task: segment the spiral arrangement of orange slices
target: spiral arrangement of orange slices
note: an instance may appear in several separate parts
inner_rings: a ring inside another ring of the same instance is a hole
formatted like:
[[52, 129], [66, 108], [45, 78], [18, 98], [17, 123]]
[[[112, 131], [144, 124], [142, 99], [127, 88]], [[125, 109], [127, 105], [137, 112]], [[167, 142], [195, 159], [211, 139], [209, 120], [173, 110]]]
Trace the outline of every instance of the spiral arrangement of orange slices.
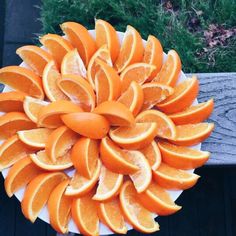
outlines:
[[170, 197], [168, 190], [184, 190], [193, 186], [200, 176], [185, 170], [194, 169], [203, 165], [209, 158], [209, 152], [196, 150], [191, 147], [205, 140], [212, 132], [215, 124], [202, 122], [210, 116], [213, 109], [213, 99], [197, 105], [191, 105], [198, 95], [199, 83], [195, 76], [183, 81], [178, 81], [181, 71], [181, 61], [176, 51], [170, 49], [164, 61], [162, 46], [156, 37], [150, 35], [144, 45], [138, 30], [128, 25], [121, 44], [115, 28], [104, 20], [95, 20], [95, 39], [81, 23], [65, 22], [60, 26], [66, 37], [54, 34], [48, 34], [41, 37], [40, 41], [43, 47], [30, 45], [19, 48], [16, 52], [25, 63], [21, 66], [8, 66], [0, 69], [0, 82], [10, 87], [12, 91], [0, 93], [0, 111], [5, 113], [0, 117], [0, 139], [4, 141], [0, 147], [0, 170], [10, 168], [5, 181], [5, 189], [10, 198], [19, 188], [26, 187], [21, 205], [24, 216], [32, 222], [36, 220], [42, 208], [47, 205], [51, 226], [60, 233], [68, 233], [68, 223], [72, 217], [80, 233], [87, 235], [99, 235], [99, 221], [116, 233], [126, 234], [127, 230], [126, 222], [139, 232], [150, 233], [159, 230], [159, 225], [154, 219], [154, 215], [170, 215], [181, 209]]

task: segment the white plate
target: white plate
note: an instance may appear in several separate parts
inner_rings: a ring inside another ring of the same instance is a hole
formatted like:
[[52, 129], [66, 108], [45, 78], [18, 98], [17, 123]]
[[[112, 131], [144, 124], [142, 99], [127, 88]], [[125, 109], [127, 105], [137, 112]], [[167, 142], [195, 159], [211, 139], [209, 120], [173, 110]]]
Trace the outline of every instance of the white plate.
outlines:
[[[38, 217], [39, 218], [45, 222], [49, 223], [49, 216], [48, 211], [46, 206], [45, 206], [40, 213]], [[100, 235], [106, 235], [113, 234], [113, 232], [103, 224], [101, 222], [99, 231]], [[70, 220], [69, 225], [69, 232], [75, 233], [79, 233], [79, 232], [73, 220]], [[180, 196], [183, 191], [168, 191], [170, 195], [174, 202], [179, 196]], [[24, 194], [25, 188], [21, 189], [15, 193], [16, 198], [21, 202]], [[181, 71], [180, 77], [179, 78], [178, 83], [187, 79], [187, 78], [183, 72]], [[124, 35], [124, 33], [122, 32], [117, 32], [120, 41], [121, 43]], [[6, 176], [9, 170], [9, 167], [8, 169], [4, 169], [2, 172], [3, 177], [6, 178]], [[7, 92], [13, 90], [5, 85], [3, 92]], [[95, 38], [95, 30], [89, 30], [89, 33], [93, 36], [91, 37]], [[201, 146], [201, 144], [197, 144], [199, 145], [194, 146], [195, 149], [200, 150]], [[73, 175], [73, 171], [67, 172], [69, 171], [65, 171], [68, 175], [72, 176]], [[164, 52], [163, 57], [165, 61], [167, 56], [167, 55]], [[132, 228], [133, 227], [127, 224], [128, 229], [131, 230]], [[21, 63], [20, 66], [27, 67], [24, 63]], [[193, 104], [198, 104], [197, 98]], [[195, 170], [190, 170], [187, 172], [193, 173], [194, 171]], [[145, 45], [147, 41], [143, 40], [143, 44]], [[158, 215], [154, 215], [155, 218]]]

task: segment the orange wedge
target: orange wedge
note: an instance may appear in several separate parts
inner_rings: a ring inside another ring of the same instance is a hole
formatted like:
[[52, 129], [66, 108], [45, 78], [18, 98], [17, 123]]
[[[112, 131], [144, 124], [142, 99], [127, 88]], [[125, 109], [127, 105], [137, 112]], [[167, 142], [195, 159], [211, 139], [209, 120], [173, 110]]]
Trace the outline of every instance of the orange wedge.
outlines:
[[16, 162], [10, 169], [5, 179], [4, 183], [6, 192], [9, 197], [12, 197], [15, 192], [21, 188], [27, 185], [33, 178], [42, 173], [42, 170], [35, 165], [30, 159], [29, 157], [26, 157]]
[[140, 149], [146, 146], [150, 143], [151, 143], [155, 136], [156, 136], [157, 132], [158, 125], [154, 122], [148, 122], [146, 123], [136, 123], [134, 126], [130, 127], [121, 127], [111, 130], [109, 133], [112, 140], [122, 147], [128, 149]]
[[84, 177], [77, 172], [76, 171], [70, 182], [68, 187], [66, 188], [65, 195], [70, 196], [75, 196], [80, 197], [84, 196], [90, 192], [94, 187], [97, 183], [99, 178], [101, 167], [101, 161], [98, 159], [97, 165], [95, 171], [94, 169], [93, 176], [89, 179], [88, 179]]
[[48, 105], [41, 108], [38, 115], [38, 120], [37, 122], [39, 127], [56, 128], [60, 126], [64, 124], [63, 123], [61, 119], [61, 115], [69, 113], [80, 112], [82, 112], [82, 109], [77, 105], [70, 101], [60, 100], [61, 101], [56, 101], [51, 103]]
[[8, 66], [0, 69], [0, 83], [7, 85], [15, 90], [17, 90], [26, 94], [30, 96], [42, 99], [44, 98], [44, 91], [43, 91], [41, 78], [38, 76], [32, 71], [26, 68], [18, 66]]
[[34, 72], [40, 76], [42, 76], [44, 68], [49, 61], [53, 59], [52, 55], [51, 55], [46, 51], [39, 47], [34, 45], [28, 45], [20, 47], [16, 50], [16, 54], [18, 54], [21, 58]]
[[21, 203], [22, 211], [25, 217], [31, 221], [33, 223], [37, 218], [37, 217], [41, 210], [47, 202], [51, 193], [57, 185], [68, 178], [63, 172], [55, 172], [51, 173], [44, 173], [39, 175], [32, 180], [27, 187], [24, 194], [23, 199]]
[[23, 108], [23, 102], [25, 98], [25, 94], [21, 92], [17, 91], [13, 91], [9, 92], [4, 92], [0, 93], [0, 112], [11, 112], [16, 111], [20, 112], [24, 111]]
[[76, 112], [78, 113], [73, 113], [64, 115], [61, 117], [66, 126], [70, 127], [69, 128], [83, 136], [93, 139], [100, 139], [106, 136], [110, 128], [110, 125], [106, 118], [98, 114], [87, 112]]
[[26, 130], [18, 131], [17, 133], [20, 140], [24, 143], [30, 146], [38, 148], [45, 148], [45, 143], [46, 143], [49, 136], [53, 130], [52, 129], [44, 128], [38, 128], [36, 129]]
[[84, 235], [98, 236], [99, 234], [99, 220], [97, 212], [97, 203], [93, 200], [92, 199], [92, 193], [89, 193], [89, 194], [81, 198], [76, 198], [73, 200], [72, 209], [71, 207], [72, 213], [72, 217], [75, 223], [78, 228], [80, 233]]
[[152, 173], [151, 168], [147, 160], [143, 154], [139, 151], [126, 151], [126, 155], [128, 159], [132, 164], [137, 166], [140, 169], [134, 173], [129, 175], [138, 193], [140, 193], [146, 190], [151, 182], [152, 178]]
[[203, 141], [210, 136], [210, 135], [214, 128], [214, 124], [212, 123], [200, 123], [196, 124], [189, 124], [176, 126], [177, 136], [174, 140], [168, 140], [172, 143], [183, 146], [190, 146], [195, 145]]
[[155, 232], [159, 230], [159, 226], [157, 222], [155, 222], [154, 218], [151, 212], [149, 211], [140, 204], [137, 198], [138, 193], [137, 192], [134, 187], [132, 181], [128, 181], [123, 184], [123, 185], [121, 189], [120, 196], [120, 201], [122, 210], [125, 217], [128, 221], [134, 228], [135, 229], [143, 233], [151, 233]]
[[68, 40], [67, 40], [61, 36], [54, 34], [47, 34], [45, 35], [39, 39], [40, 43], [42, 43], [49, 51], [52, 55], [54, 59], [60, 68], [60, 66], [64, 56], [70, 51], [74, 48], [73, 47]]
[[162, 67], [160, 71], [157, 75], [153, 80], [153, 82], [157, 82], [163, 84], [173, 87], [174, 87], [179, 77], [181, 70], [181, 61], [178, 54], [175, 50], [170, 50], [167, 55], [167, 58]]
[[95, 52], [96, 50], [96, 44], [94, 40], [85, 27], [78, 23], [74, 22], [66, 22], [61, 25], [61, 27], [62, 31], [66, 34], [69, 39], [71, 43], [78, 51], [86, 67], [88, 64], [90, 59]]
[[181, 209], [181, 207], [175, 204], [166, 190], [161, 187], [156, 183], [155, 182], [151, 182], [151, 183], [146, 191], [138, 195], [138, 198], [143, 206], [150, 211], [153, 212], [157, 213], [159, 215], [169, 215], [173, 214]]
[[207, 101], [208, 102], [200, 103], [200, 104], [189, 107], [183, 111], [178, 113], [170, 114], [169, 116], [176, 125], [180, 125], [192, 123], [199, 123], [207, 119], [211, 114], [213, 110], [214, 104], [213, 98]]
[[24, 113], [20, 112], [10, 112], [0, 116], [0, 140], [9, 138], [10, 137], [15, 134], [16, 134], [17, 131], [22, 130], [28, 130], [36, 127], [35, 123], [32, 122]]
[[106, 137], [102, 139], [100, 147], [100, 157], [102, 161], [106, 168], [116, 173], [125, 174], [132, 174], [139, 170], [137, 166], [132, 164], [126, 156], [126, 153], [118, 146], [111, 140], [110, 141], [109, 137]]
[[54, 61], [50, 61], [45, 67], [44, 71], [43, 72], [43, 76], [42, 78], [44, 90], [47, 96], [50, 101], [64, 100], [68, 100], [68, 98], [59, 88], [57, 82], [61, 80], [61, 75], [58, 70], [56, 66]]
[[115, 62], [115, 67], [117, 68], [118, 72], [119, 73], [123, 71], [128, 65], [138, 62], [141, 62], [143, 55], [144, 50], [143, 45], [142, 39], [139, 33], [136, 29], [129, 25], [128, 25], [122, 41], [121, 49]]
[[123, 104], [119, 102], [115, 101], [105, 101], [97, 106], [94, 110], [93, 112], [104, 116], [109, 122], [111, 125], [116, 126], [130, 126], [134, 124], [135, 122], [134, 117], [130, 110]]
[[159, 147], [162, 155], [162, 158], [163, 162], [164, 162], [170, 166], [177, 168], [186, 170], [189, 169], [193, 169], [197, 168], [201, 166], [209, 159], [210, 153], [205, 151], [201, 151], [193, 149], [186, 147], [178, 146], [162, 141], [161, 141], [157, 143]]
[[68, 232], [68, 225], [70, 218], [72, 199], [64, 195], [65, 190], [70, 180], [66, 180], [62, 182], [52, 191], [48, 200], [48, 207], [50, 223], [53, 228], [58, 232], [62, 234], [64, 234]]
[[96, 59], [100, 59], [107, 63], [108, 65], [112, 67], [112, 63], [110, 53], [108, 49], [107, 45], [103, 45], [97, 50], [91, 58], [88, 65], [87, 72], [87, 78], [93, 88], [95, 89], [95, 84], [94, 79], [95, 81], [95, 75], [98, 68], [97, 68], [98, 66], [96, 64]]
[[135, 63], [128, 66], [124, 69], [120, 75], [121, 84], [122, 84], [121, 88], [122, 92], [126, 91], [130, 85], [131, 82], [134, 81], [141, 85], [147, 80], [156, 67], [152, 65], [145, 63]]
[[101, 169], [99, 177], [98, 187], [97, 188], [96, 193], [93, 197], [93, 200], [100, 201], [106, 201], [118, 195], [119, 193], [120, 188], [123, 182], [123, 176], [122, 174], [118, 174], [111, 171], [104, 166], [102, 166]]
[[78, 172], [81, 175], [88, 179], [92, 178], [94, 170], [96, 169], [97, 163], [99, 156], [99, 141], [95, 140], [89, 138], [81, 137], [74, 145], [72, 149], [71, 156], [71, 161], [72, 161], [75, 168]]
[[30, 157], [31, 159], [34, 163], [36, 165], [42, 169], [48, 171], [55, 171], [64, 170], [69, 168], [73, 166], [73, 164], [71, 161], [70, 157], [70, 153], [68, 152], [64, 155], [58, 158], [57, 159], [55, 162], [52, 162], [52, 161], [45, 151], [46, 150], [42, 150], [42, 151], [37, 152], [37, 154], [30, 154]]
[[9, 167], [15, 163], [19, 160], [25, 157], [29, 154], [33, 152], [34, 152], [34, 150], [19, 140], [18, 136], [16, 135], [13, 136], [5, 140], [3, 144], [0, 147], [0, 170], [2, 170]]
[[161, 153], [156, 142], [154, 141], [151, 142], [151, 143], [142, 149], [138, 150], [143, 153], [143, 154], [148, 161], [150, 166], [151, 166], [152, 170], [156, 170], [159, 167], [162, 160]]
[[63, 156], [69, 151], [76, 141], [78, 137], [77, 133], [76, 133], [65, 126], [61, 126], [53, 131], [49, 136], [46, 142], [45, 147], [46, 152], [49, 157], [53, 163], [56, 162], [56, 161], [58, 158]]
[[150, 82], [152, 83], [147, 83], [143, 85], [142, 86], [144, 96], [144, 100], [142, 108], [142, 110], [147, 110], [151, 108], [158, 103], [164, 101], [173, 94], [174, 90], [170, 87], [169, 86], [154, 82]]
[[26, 96], [23, 103], [23, 106], [25, 114], [27, 115], [29, 119], [36, 123], [37, 123], [38, 119], [39, 112], [42, 107], [48, 105], [49, 103], [45, 101], [38, 99], [36, 99], [32, 97]]
[[174, 88], [174, 93], [165, 100], [160, 103], [157, 104], [158, 109], [162, 111], [167, 114], [171, 114], [182, 111], [190, 106], [198, 95], [199, 87], [199, 83], [196, 77], [194, 75], [193, 78], [185, 80]]
[[66, 74], [70, 74], [79, 75], [85, 78], [86, 78], [86, 69], [82, 59], [81, 58], [77, 50], [78, 49], [74, 49], [70, 51], [69, 51], [64, 57], [61, 64], [61, 73], [62, 75]]
[[161, 164], [157, 170], [153, 172], [153, 177], [155, 181], [156, 181], [158, 185], [166, 189], [179, 190], [183, 190], [188, 189], [195, 185], [200, 176], [186, 172], [187, 171], [180, 170], [169, 166], [163, 163], [161, 163]]
[[97, 207], [99, 219], [101, 220], [103, 224], [107, 225], [112, 231], [118, 234], [126, 234], [127, 232], [127, 228], [125, 224], [124, 217], [123, 217], [120, 205], [119, 199], [118, 197], [109, 201], [103, 202], [98, 203], [98, 207]]
[[148, 64], [153, 65], [157, 68], [152, 72], [147, 81], [149, 81], [153, 79], [157, 74], [160, 70], [162, 66], [163, 60], [163, 50], [162, 46], [160, 42], [155, 36], [151, 35], [149, 35], [147, 41], [146, 46], [144, 51], [143, 62]]
[[175, 139], [177, 134], [175, 125], [169, 117], [163, 113], [157, 110], [147, 110], [142, 112], [136, 117], [135, 121], [140, 123], [143, 122], [156, 122], [157, 126], [157, 135], [160, 137], [170, 139]]
[[106, 21], [99, 19], [95, 21], [96, 40], [97, 47], [99, 48], [104, 45], [106, 44], [107, 45], [111, 55], [112, 61], [115, 62], [120, 50], [120, 45], [118, 36], [115, 29], [114, 28], [111, 24]]
[[58, 81], [58, 85], [62, 92], [68, 96], [72, 102], [76, 104], [81, 107], [84, 111], [90, 111], [94, 109], [95, 105], [95, 95], [93, 89], [89, 83], [83, 78], [78, 75], [63, 75], [62, 80]]
[[129, 108], [129, 109], [133, 114], [135, 117], [139, 112], [143, 104], [144, 97], [142, 88], [136, 81], [132, 81], [130, 84], [129, 88], [122, 94], [121, 95], [117, 101], [123, 104], [127, 107]]
[[116, 71], [115, 70], [100, 59], [96, 59], [96, 68], [97, 66], [95, 77], [95, 88], [97, 99], [97, 105], [105, 101], [115, 100], [120, 96], [121, 92], [121, 82], [119, 77]]

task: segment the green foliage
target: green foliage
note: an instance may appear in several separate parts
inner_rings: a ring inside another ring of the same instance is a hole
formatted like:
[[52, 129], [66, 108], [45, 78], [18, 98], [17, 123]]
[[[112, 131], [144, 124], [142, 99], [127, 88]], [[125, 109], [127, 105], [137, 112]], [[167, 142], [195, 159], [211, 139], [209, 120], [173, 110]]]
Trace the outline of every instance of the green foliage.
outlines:
[[[173, 47], [180, 54], [183, 64], [183, 70], [186, 72], [208, 72], [231, 71], [236, 71], [236, 37], [231, 37], [227, 42], [227, 46], [218, 46], [213, 49], [207, 49], [207, 43], [204, 37], [204, 30], [208, 29], [209, 24], [225, 24], [228, 28], [236, 26], [236, 0], [194, 0], [190, 1], [186, 0], [176, 0], [170, 1], [173, 6], [173, 9], [168, 9], [156, 0], [56, 0], [42, 0], [41, 19], [43, 26], [43, 33], [59, 33], [60, 29], [59, 25], [66, 21], [76, 21], [84, 25], [89, 29], [94, 29], [94, 18], [99, 18], [109, 21], [118, 31], [125, 31], [126, 25], [130, 24], [136, 28], [145, 40], [149, 34], [155, 35], [161, 42], [166, 52]], [[192, 18], [197, 19], [197, 25], [190, 26]]]

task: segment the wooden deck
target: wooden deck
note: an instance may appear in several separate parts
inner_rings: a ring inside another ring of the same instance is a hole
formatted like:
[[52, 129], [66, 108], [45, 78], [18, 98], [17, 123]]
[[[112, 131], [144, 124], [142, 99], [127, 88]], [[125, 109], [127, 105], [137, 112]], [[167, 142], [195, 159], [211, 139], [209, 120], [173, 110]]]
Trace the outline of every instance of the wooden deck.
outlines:
[[[215, 98], [215, 110], [210, 120], [215, 122], [216, 126], [215, 130], [211, 137], [203, 144], [202, 149], [212, 151], [212, 156], [206, 166], [196, 171], [201, 177], [197, 185], [190, 190], [185, 191], [177, 201], [178, 204], [183, 206], [182, 210], [173, 216], [167, 217], [161, 217], [158, 221], [161, 227], [161, 231], [153, 235], [166, 236], [236, 236], [236, 186], [234, 182], [236, 179], [236, 124], [236, 73], [224, 73], [220, 74], [199, 74], [200, 84], [200, 94], [199, 101], [205, 101], [211, 97]], [[0, 0], [0, 66], [12, 65], [16, 65], [20, 63], [20, 59], [15, 54], [15, 50], [22, 45], [35, 43], [36, 33], [40, 31], [41, 26], [38, 20], [39, 12], [35, 5], [40, 5], [40, 0], [7, 0], [9, 1]], [[56, 235], [50, 226], [38, 219], [34, 225], [27, 220], [22, 215], [19, 203], [14, 196], [11, 200], [6, 196], [3, 185], [3, 178], [0, 176], [0, 235], [9, 236], [37, 236]], [[143, 235], [143, 234], [132, 231], [127, 235]]]

